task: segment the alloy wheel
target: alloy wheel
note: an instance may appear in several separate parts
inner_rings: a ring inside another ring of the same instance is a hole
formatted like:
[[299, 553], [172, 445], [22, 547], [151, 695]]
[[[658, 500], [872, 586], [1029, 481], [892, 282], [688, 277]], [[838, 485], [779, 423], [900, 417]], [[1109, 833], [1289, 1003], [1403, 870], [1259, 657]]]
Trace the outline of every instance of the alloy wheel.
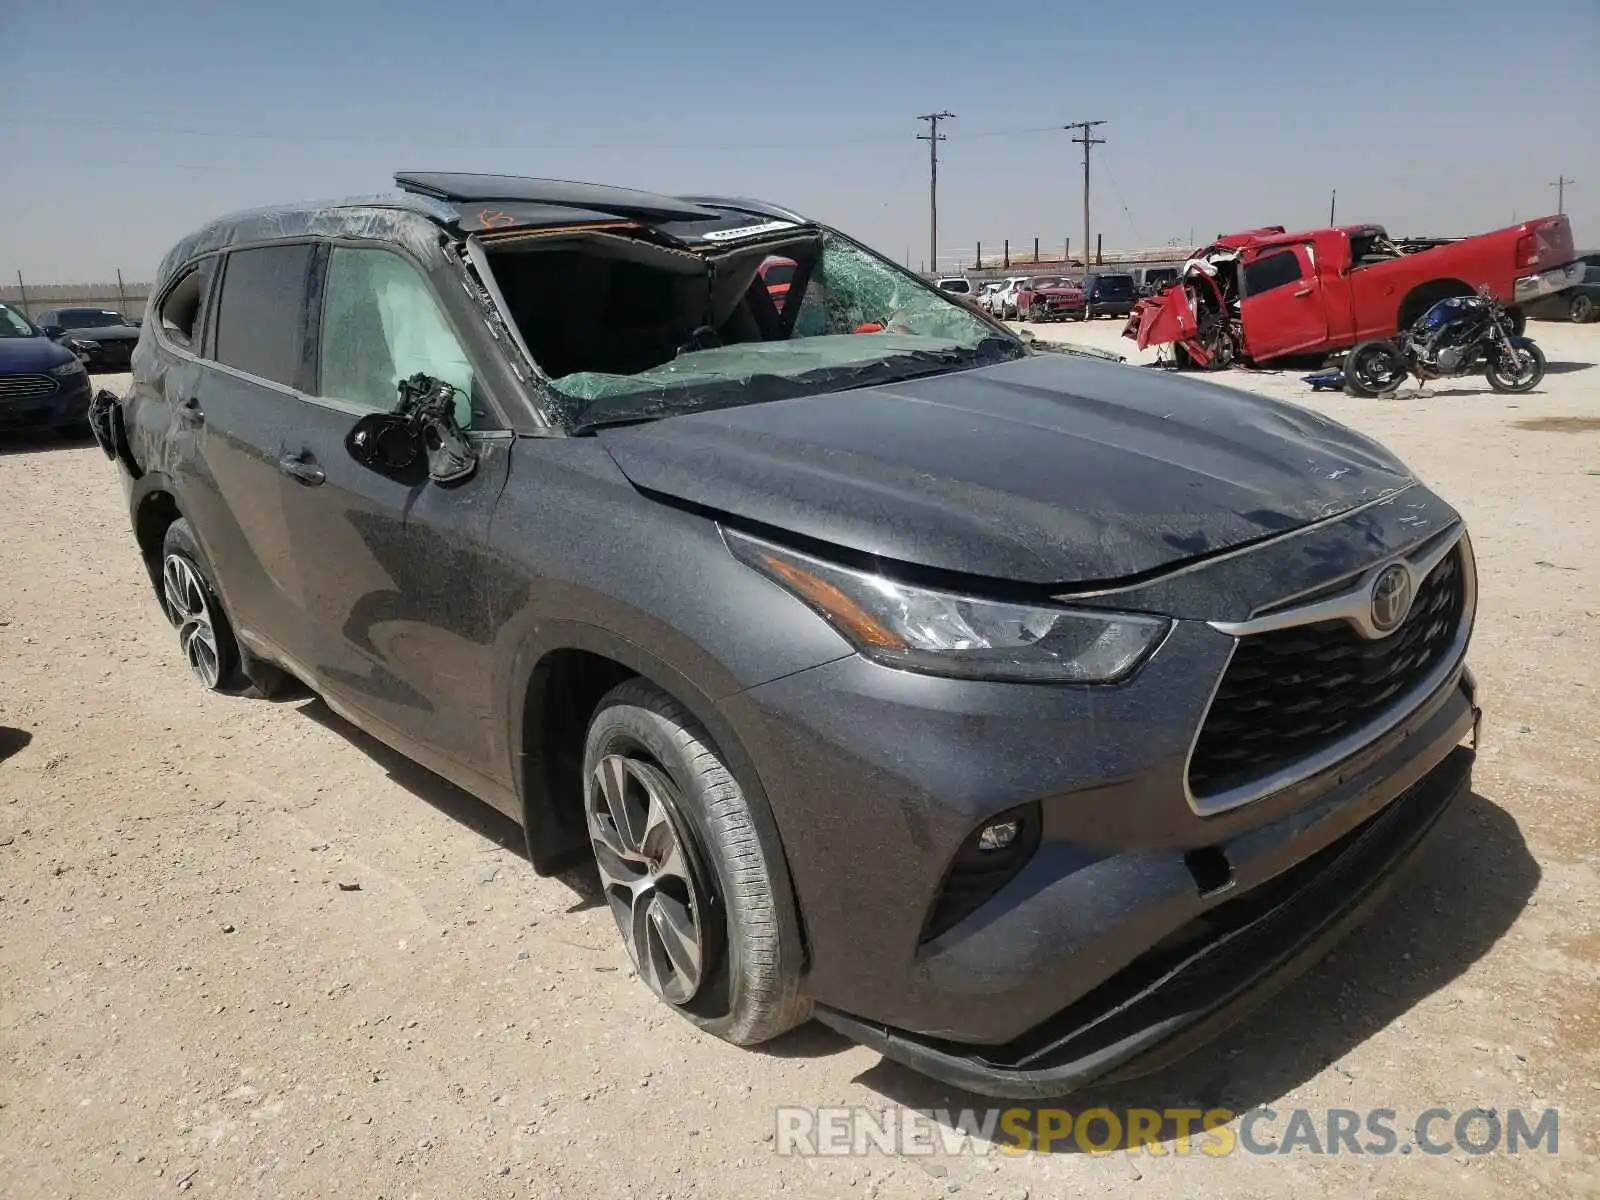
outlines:
[[677, 1007], [689, 1003], [702, 988], [710, 957], [706, 934], [707, 898], [697, 878], [691, 844], [683, 831], [678, 792], [668, 776], [652, 764], [625, 754], [608, 754], [600, 760], [586, 790], [587, 823], [605, 895], [637, 973], [658, 996]]
[[1350, 365], [1350, 372], [1359, 386], [1372, 394], [1382, 395], [1399, 387], [1404, 381], [1406, 373], [1404, 364], [1398, 352], [1387, 346], [1371, 346], [1364, 354], [1358, 355]]
[[1496, 367], [1496, 374], [1509, 386], [1517, 386], [1532, 377], [1536, 365], [1533, 355], [1521, 348], [1514, 346], [1500, 353]]
[[1574, 323], [1586, 323], [1594, 318], [1595, 312], [1595, 301], [1588, 295], [1578, 295], [1572, 299], [1569, 312], [1570, 318]]
[[166, 557], [163, 569], [163, 596], [169, 618], [177, 629], [180, 647], [193, 674], [208, 688], [217, 688], [221, 674], [221, 658], [207, 590], [192, 562], [183, 555], [174, 553]]

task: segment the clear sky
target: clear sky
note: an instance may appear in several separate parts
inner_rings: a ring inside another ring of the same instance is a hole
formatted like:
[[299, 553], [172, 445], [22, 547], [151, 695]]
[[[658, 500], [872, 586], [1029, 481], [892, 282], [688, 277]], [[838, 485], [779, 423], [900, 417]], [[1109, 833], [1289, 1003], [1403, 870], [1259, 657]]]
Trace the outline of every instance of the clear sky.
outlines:
[[1400, 234], [1473, 233], [1555, 210], [1557, 174], [1577, 177], [1566, 198], [1580, 244], [1600, 245], [1600, 0], [1386, 0], [1300, 7], [1289, 0], [1123, 0], [1115, 5], [822, 0], [790, 5], [631, 0], [559, 5], [542, 0], [415, 4], [412, 0], [115, 0], [0, 0], [0, 277], [44, 282], [147, 277], [168, 245], [207, 218], [238, 207], [386, 189], [396, 168], [504, 171], [647, 187], [764, 196], [835, 224], [916, 267], [927, 255], [927, 155], [916, 114], [951, 109], [941, 171], [941, 255], [1082, 237], [1079, 150], [1054, 125], [1101, 117], [1093, 223], [1109, 246], [1152, 245], [1259, 224], [1322, 225], [1337, 186], [1339, 222], [1378, 221]]

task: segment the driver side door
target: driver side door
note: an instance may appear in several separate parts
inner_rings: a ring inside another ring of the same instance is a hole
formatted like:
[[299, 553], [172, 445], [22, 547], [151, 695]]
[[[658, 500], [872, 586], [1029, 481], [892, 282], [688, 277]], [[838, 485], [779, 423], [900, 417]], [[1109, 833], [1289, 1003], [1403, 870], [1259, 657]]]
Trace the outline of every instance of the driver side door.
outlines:
[[1328, 323], [1325, 305], [1311, 246], [1305, 243], [1287, 247], [1275, 245], [1255, 252], [1241, 269], [1242, 290], [1241, 319], [1245, 349], [1254, 360], [1263, 361], [1321, 346], [1328, 339]]
[[[473, 399], [477, 374], [420, 267], [391, 248], [336, 245], [322, 248], [315, 380], [279, 453], [289, 479], [285, 506], [308, 624], [315, 634], [315, 660], [308, 666], [324, 696], [375, 735], [477, 792], [476, 777], [495, 777], [493, 714], [493, 569], [485, 546], [490, 519], [508, 470], [511, 439]], [[428, 480], [401, 482], [358, 463], [346, 449], [345, 439], [361, 416], [395, 408], [398, 381], [419, 371], [443, 379], [458, 389], [457, 423], [469, 428], [479, 461], [473, 476], [447, 488]]]

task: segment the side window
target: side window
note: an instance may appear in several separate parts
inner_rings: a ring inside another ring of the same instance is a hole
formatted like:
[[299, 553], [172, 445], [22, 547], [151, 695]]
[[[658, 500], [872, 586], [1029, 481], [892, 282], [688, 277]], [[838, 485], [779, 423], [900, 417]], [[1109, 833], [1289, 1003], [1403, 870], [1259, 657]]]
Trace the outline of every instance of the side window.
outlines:
[[473, 401], [474, 375], [472, 365], [445, 317], [424, 275], [408, 261], [387, 250], [333, 247], [324, 284], [319, 358], [322, 371], [317, 394], [377, 411], [390, 411], [397, 405], [397, 381], [421, 372], [443, 380], [458, 389], [456, 420], [464, 428], [471, 427], [475, 411], [481, 411]]
[[310, 244], [290, 244], [235, 251], [227, 256], [215, 326], [215, 360], [257, 377], [291, 387], [301, 387], [306, 346], [306, 298], [313, 248]]
[[167, 293], [160, 306], [158, 317], [161, 330], [167, 340], [194, 353], [200, 353], [204, 328], [205, 306], [218, 260], [212, 255], [189, 269]]
[[1253, 296], [1297, 281], [1302, 277], [1299, 259], [1293, 249], [1262, 256], [1244, 266], [1245, 296]]

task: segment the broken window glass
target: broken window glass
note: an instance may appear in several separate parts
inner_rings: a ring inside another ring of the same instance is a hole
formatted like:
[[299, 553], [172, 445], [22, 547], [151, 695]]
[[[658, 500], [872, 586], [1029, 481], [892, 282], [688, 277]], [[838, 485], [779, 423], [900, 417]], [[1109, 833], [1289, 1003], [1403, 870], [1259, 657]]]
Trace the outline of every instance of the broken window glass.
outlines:
[[[577, 426], [739, 404], [876, 383], [1023, 356], [1019, 340], [931, 286], [829, 230], [798, 229], [781, 243], [695, 253], [613, 235], [570, 236], [502, 251], [491, 256], [495, 277], [523, 337], [551, 384], [557, 406]], [[779, 285], [789, 289], [781, 302], [763, 303]], [[787, 277], [779, 284], [773, 269], [787, 266]]]

